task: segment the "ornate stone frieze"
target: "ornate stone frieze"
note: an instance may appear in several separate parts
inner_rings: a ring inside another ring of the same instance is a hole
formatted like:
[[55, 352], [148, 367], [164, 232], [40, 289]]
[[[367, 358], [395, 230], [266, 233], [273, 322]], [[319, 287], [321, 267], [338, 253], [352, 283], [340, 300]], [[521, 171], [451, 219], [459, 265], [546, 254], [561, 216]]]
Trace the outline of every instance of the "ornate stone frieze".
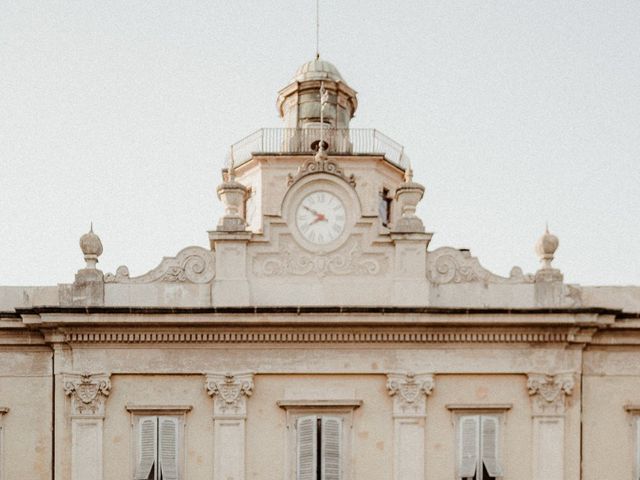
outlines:
[[215, 273], [214, 268], [215, 262], [214, 255], [211, 251], [201, 247], [193, 246], [182, 250], [174, 257], [165, 257], [157, 267], [143, 275], [136, 277], [130, 277], [128, 268], [125, 266], [118, 267], [115, 274], [109, 273], [105, 275], [105, 283], [141, 284], [159, 282], [182, 282], [200, 284], [204, 284], [210, 282], [213, 278]]
[[353, 275], [372, 276], [385, 273], [389, 262], [387, 256], [383, 254], [372, 254], [363, 252], [358, 242], [354, 240], [344, 248], [334, 253], [328, 254], [312, 254], [295, 247], [290, 243], [285, 241], [281, 243], [279, 252], [274, 254], [258, 255], [254, 258], [253, 270], [257, 276], [284, 276], [291, 275], [295, 276], [314, 275], [321, 277], [328, 275]]
[[394, 416], [426, 416], [426, 397], [430, 395], [435, 385], [434, 379], [432, 374], [395, 373], [388, 374], [387, 388], [389, 393], [394, 399]]
[[208, 394], [214, 398], [214, 416], [246, 416], [246, 398], [251, 396], [254, 387], [253, 378], [253, 373], [227, 373], [225, 374], [213, 373], [206, 374], [205, 388]]
[[295, 175], [288, 174], [288, 185], [291, 186], [305, 176], [316, 173], [324, 173], [336, 176], [342, 179], [351, 185], [355, 187], [356, 183], [355, 178], [353, 174], [347, 176], [342, 169], [334, 162], [325, 158], [318, 158], [317, 155], [314, 159], [309, 160], [299, 167]]
[[72, 415], [89, 416], [104, 416], [105, 401], [111, 391], [110, 374], [93, 374], [85, 372], [80, 374], [63, 374], [63, 387], [66, 395], [71, 397], [72, 411]]
[[494, 274], [482, 267], [477, 258], [472, 256], [468, 250], [461, 250], [449, 247], [443, 247], [427, 253], [427, 276], [430, 281], [435, 284], [464, 283], [478, 282], [491, 283], [534, 283], [534, 276], [529, 274], [524, 275], [520, 267], [515, 267], [511, 270], [510, 277], [502, 277]]
[[572, 393], [575, 383], [575, 378], [572, 372], [552, 374], [529, 373], [527, 386], [529, 394], [532, 398], [534, 415], [562, 415], [565, 411], [565, 396]]

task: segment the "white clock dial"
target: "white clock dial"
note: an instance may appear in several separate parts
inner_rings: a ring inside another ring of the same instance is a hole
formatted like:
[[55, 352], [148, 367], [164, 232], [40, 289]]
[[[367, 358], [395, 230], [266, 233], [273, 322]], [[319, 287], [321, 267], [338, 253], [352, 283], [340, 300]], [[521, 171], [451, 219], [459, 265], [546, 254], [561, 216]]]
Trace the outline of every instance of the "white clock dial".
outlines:
[[298, 206], [295, 215], [295, 221], [297, 228], [302, 236], [308, 241], [314, 244], [321, 245], [329, 244], [338, 238], [343, 232], [345, 228], [346, 214], [344, 205], [340, 199], [335, 195], [326, 191], [316, 191], [305, 196]]

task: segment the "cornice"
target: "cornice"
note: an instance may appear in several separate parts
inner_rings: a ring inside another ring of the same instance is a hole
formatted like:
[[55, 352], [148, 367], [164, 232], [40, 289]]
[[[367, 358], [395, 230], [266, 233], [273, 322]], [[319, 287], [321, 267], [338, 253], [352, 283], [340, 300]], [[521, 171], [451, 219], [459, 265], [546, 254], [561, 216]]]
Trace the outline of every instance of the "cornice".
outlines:
[[[91, 344], [387, 344], [579, 344], [583, 346], [602, 342], [601, 336], [613, 333], [614, 321], [620, 310], [600, 308], [480, 308], [337, 306], [173, 307], [60, 307], [43, 306], [16, 310], [30, 331], [43, 333], [45, 343]], [[613, 345], [625, 340], [616, 334]]]
[[304, 314], [309, 313], [329, 313], [333, 314], [348, 313], [401, 314], [439, 314], [476, 315], [480, 314], [525, 315], [531, 314], [610, 315], [628, 319], [630, 314], [618, 309], [592, 307], [518, 308], [491, 308], [412, 306], [403, 307], [395, 306], [251, 306], [171, 307], [136, 307], [114, 306], [35, 306], [30, 308], [16, 308], [16, 315], [37, 315], [49, 313], [82, 314], [93, 314], [97, 313], [118, 314], [220, 314], [230, 315], [272, 313]]

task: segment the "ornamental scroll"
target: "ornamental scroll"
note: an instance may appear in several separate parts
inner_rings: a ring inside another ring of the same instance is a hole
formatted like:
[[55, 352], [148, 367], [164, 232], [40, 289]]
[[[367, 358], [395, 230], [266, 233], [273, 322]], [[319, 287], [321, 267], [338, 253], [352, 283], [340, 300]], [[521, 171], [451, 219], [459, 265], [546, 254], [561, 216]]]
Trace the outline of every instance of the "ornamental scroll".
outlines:
[[214, 254], [209, 250], [193, 245], [182, 250], [174, 257], [165, 257], [157, 267], [143, 275], [131, 278], [127, 266], [119, 266], [115, 274], [109, 273], [105, 275], [105, 283], [142, 284], [160, 282], [188, 283], [201, 284], [209, 283], [214, 277], [215, 271], [214, 267], [215, 263]]

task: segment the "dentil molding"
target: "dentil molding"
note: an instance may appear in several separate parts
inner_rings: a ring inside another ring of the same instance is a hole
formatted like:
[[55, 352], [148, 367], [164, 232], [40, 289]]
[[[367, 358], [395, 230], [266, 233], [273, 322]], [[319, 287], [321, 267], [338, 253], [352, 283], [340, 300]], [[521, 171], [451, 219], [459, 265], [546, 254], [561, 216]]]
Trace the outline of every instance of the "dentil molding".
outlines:
[[393, 415], [397, 417], [422, 416], [426, 416], [426, 397], [431, 394], [435, 385], [435, 382], [432, 374], [396, 373], [388, 373], [387, 387], [389, 394], [394, 400], [393, 411]]
[[110, 392], [111, 387], [110, 378], [110, 374], [99, 373], [99, 374], [86, 373], [73, 373], [63, 374], [63, 385], [65, 394], [71, 397], [72, 415], [77, 416], [82, 416], [103, 417], [105, 412], [105, 402]]

